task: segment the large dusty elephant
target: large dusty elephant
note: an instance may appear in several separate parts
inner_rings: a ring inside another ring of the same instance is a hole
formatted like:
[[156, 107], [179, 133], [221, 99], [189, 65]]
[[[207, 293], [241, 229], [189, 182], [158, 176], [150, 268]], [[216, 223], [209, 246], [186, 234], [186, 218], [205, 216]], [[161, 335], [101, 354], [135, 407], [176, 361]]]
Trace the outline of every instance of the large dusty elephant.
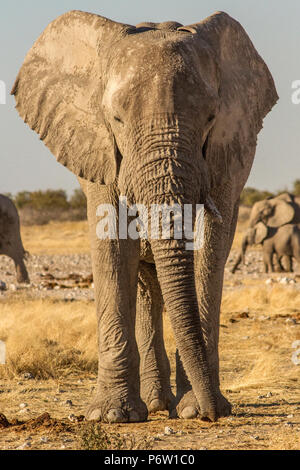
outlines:
[[[177, 411], [179, 416], [190, 418], [198, 415], [213, 420], [230, 413], [230, 405], [220, 392], [218, 356], [219, 316], [224, 268], [236, 226], [239, 196], [250, 172], [263, 119], [278, 99], [272, 76], [240, 24], [224, 13], [217, 13], [197, 24], [184, 26], [174, 22], [141, 24], [136, 27], [115, 22], [93, 14], [73, 10], [52, 22], [30, 50], [20, 71], [13, 89], [20, 115], [40, 136], [60, 162], [80, 177], [87, 197], [99, 333], [99, 367], [97, 392], [87, 414], [87, 419], [100, 419], [112, 422], [146, 420], [148, 411], [171, 408], [170, 368], [163, 344], [162, 321], [163, 301], [170, 317], [177, 345]], [[155, 204], [178, 205], [204, 203], [206, 208], [204, 245], [197, 251], [186, 250], [186, 239], [152, 237], [143, 243], [132, 238], [100, 239], [96, 236], [97, 210], [100, 204], [109, 204], [118, 210], [120, 194], [127, 197], [128, 206], [137, 203], [149, 208]], [[218, 210], [224, 220], [221, 225]]]
[[[269, 198], [256, 202], [252, 207], [249, 220], [249, 228], [253, 228], [260, 222], [264, 223], [267, 227], [278, 228], [287, 224], [300, 224], [300, 198], [286, 192], [274, 197]], [[248, 237], [249, 233], [246, 231], [241, 244], [241, 248], [238, 254], [231, 272], [234, 273], [242, 261], [244, 262], [246, 249], [249, 244], [248, 241]], [[286, 260], [287, 270], [290, 269], [292, 259]], [[276, 270], [281, 270], [282, 266], [278, 262]]]
[[3, 195], [0, 195], [0, 255], [6, 255], [13, 259], [15, 265], [17, 278], [17, 282], [24, 283], [29, 283], [29, 276], [24, 261], [25, 255], [26, 253], [23, 246], [21, 238], [19, 216], [16, 208], [13, 202], [7, 197]]

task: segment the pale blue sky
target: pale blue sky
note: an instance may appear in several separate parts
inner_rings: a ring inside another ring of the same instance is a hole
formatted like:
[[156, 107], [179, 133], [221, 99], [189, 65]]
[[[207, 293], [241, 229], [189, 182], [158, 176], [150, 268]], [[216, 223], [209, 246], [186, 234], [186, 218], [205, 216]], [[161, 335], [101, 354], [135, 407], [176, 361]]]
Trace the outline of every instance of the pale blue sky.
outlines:
[[0, 79], [7, 84], [7, 105], [0, 105], [1, 144], [0, 151], [1, 168], [0, 193], [52, 188], [63, 188], [70, 192], [78, 186], [76, 179], [70, 172], [57, 163], [45, 146], [40, 142], [38, 136], [27, 127], [18, 116], [14, 106], [14, 99], [8, 95], [26, 53], [49, 22], [61, 14], [73, 8], [97, 13], [117, 21], [133, 24], [143, 21], [156, 21], [176, 20], [184, 24], [190, 24], [200, 20], [219, 10], [225, 11], [239, 21], [246, 30], [257, 49], [268, 65], [274, 78], [280, 99], [277, 105], [264, 121], [264, 128], [259, 135], [258, 146], [255, 162], [247, 184], [262, 189], [275, 190], [291, 187], [293, 181], [300, 176], [300, 105], [293, 104], [291, 100], [293, 80], [300, 80], [300, 63], [299, 50], [300, 30], [299, 26], [300, 8], [300, 0], [151, 0], [147, 2], [140, 0], [53, 0], [46, 2], [39, 0], [12, 0], [1, 3], [0, 33]]

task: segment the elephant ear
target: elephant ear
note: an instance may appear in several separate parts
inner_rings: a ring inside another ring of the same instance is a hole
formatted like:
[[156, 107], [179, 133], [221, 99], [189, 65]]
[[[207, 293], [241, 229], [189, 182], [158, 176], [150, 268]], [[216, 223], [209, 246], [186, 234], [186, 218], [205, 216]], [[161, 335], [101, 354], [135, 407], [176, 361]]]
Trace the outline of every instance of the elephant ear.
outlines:
[[105, 124], [101, 108], [103, 89], [101, 63], [104, 49], [120, 36], [132, 27], [114, 22], [100, 16], [79, 11], [70, 11], [52, 22], [37, 40], [27, 55], [19, 73], [11, 93], [15, 96], [17, 110], [24, 121], [38, 134], [60, 163], [69, 168], [74, 174], [90, 181], [109, 184], [115, 180], [117, 171], [116, 146], [111, 132]]
[[266, 65], [257, 52], [247, 34], [240, 24], [224, 12], [218, 12], [201, 22], [190, 26], [186, 26], [177, 29], [187, 31], [199, 36], [199, 45], [205, 41], [214, 52], [219, 74], [219, 87], [220, 109], [216, 117], [215, 123], [209, 133], [205, 146], [205, 156], [209, 166], [214, 169], [211, 176], [214, 187], [231, 179], [234, 175], [241, 174], [241, 169], [245, 168], [250, 171], [256, 149], [257, 135], [262, 127], [263, 119], [276, 103], [278, 99], [273, 79]]
[[293, 219], [295, 214], [295, 210], [292, 204], [286, 202], [278, 197], [269, 201], [274, 209], [272, 216], [269, 217], [267, 222], [269, 227], [279, 227], [286, 224], [290, 223]]
[[255, 244], [259, 244], [263, 242], [263, 240], [267, 237], [268, 233], [268, 229], [266, 225], [264, 223], [260, 222], [256, 224], [254, 230], [255, 228], [255, 233], [254, 242]]

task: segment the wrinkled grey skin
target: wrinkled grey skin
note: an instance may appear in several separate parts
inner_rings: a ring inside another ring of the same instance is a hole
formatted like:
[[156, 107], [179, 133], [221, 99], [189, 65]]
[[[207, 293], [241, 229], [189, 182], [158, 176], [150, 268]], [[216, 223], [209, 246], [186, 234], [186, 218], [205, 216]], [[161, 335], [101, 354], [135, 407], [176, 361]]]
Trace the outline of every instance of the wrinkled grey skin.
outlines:
[[[219, 317], [224, 268], [235, 230], [240, 193], [249, 175], [255, 152], [257, 135], [261, 129], [263, 119], [278, 99], [271, 74], [240, 24], [224, 13], [218, 13], [195, 25], [184, 27], [175, 22], [143, 24], [136, 27], [117, 23], [93, 14], [71, 11], [51, 23], [27, 55], [13, 89], [20, 115], [41, 137], [59, 161], [79, 177], [87, 198], [99, 334], [99, 366], [97, 391], [86, 417], [112, 422], [137, 421], [146, 420], [148, 412], [169, 408], [172, 413], [187, 418], [199, 416], [214, 420], [230, 413], [230, 405], [220, 392], [218, 351]], [[112, 203], [117, 209], [119, 194], [127, 196], [129, 204], [141, 203], [148, 207], [153, 203], [206, 204], [204, 247], [195, 253], [185, 250], [185, 240], [151, 240], [147, 243], [131, 240], [99, 240], [96, 235], [96, 209], [100, 203]], [[162, 316], [163, 302], [170, 317], [177, 345], [177, 396], [174, 402], [170, 386], [170, 368], [163, 343]]]
[[[286, 192], [274, 197], [265, 199], [254, 204], [251, 210], [249, 221], [249, 228], [254, 228], [260, 222], [264, 223], [267, 227], [274, 228], [278, 228], [287, 224], [300, 224], [300, 198]], [[245, 254], [248, 244], [254, 244], [249, 242], [249, 233], [251, 239], [251, 231], [246, 232], [242, 240], [241, 247], [231, 272], [234, 273], [237, 269], [241, 262], [245, 263]], [[293, 260], [286, 258], [284, 264], [276, 260], [276, 255], [273, 268], [277, 271], [290, 271], [292, 266], [292, 261]]]
[[12, 201], [7, 197], [3, 195], [0, 195], [0, 255], [6, 255], [14, 260], [16, 271], [17, 282], [22, 283], [29, 283], [29, 276], [24, 261], [26, 254], [21, 240], [19, 216], [16, 208]]

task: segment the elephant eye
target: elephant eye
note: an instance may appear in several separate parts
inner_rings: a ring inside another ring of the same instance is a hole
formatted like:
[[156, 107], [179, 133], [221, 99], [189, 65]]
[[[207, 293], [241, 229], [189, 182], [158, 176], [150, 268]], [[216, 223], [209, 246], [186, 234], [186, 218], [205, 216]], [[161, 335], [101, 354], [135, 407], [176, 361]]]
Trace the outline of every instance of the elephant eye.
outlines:
[[114, 120], [118, 122], [123, 123], [123, 121], [121, 120], [122, 119], [117, 116], [114, 116]]
[[212, 114], [208, 117], [208, 122], [212, 122], [215, 118], [215, 116], [216, 115]]

